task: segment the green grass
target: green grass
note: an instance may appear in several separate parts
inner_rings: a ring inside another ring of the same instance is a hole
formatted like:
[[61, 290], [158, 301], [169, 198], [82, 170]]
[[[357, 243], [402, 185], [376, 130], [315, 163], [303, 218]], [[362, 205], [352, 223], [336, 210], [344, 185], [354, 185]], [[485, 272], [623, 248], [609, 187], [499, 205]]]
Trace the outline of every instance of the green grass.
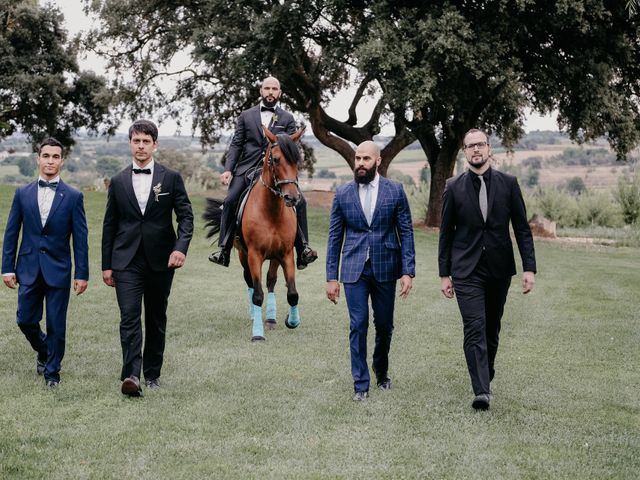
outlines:
[[[92, 276], [87, 293], [70, 301], [66, 352], [60, 389], [48, 392], [35, 372], [35, 356], [15, 324], [16, 292], [0, 289], [0, 479], [136, 478], [160, 479], [244, 478], [370, 478], [633, 479], [640, 472], [639, 325], [640, 258], [638, 249], [537, 242], [539, 273], [535, 292], [524, 297], [519, 291], [519, 278], [515, 276], [505, 313], [491, 411], [476, 413], [470, 408], [471, 393], [462, 350], [462, 331], [456, 303], [440, 296], [436, 268], [437, 236], [416, 231], [418, 266], [413, 292], [407, 301], [398, 301], [390, 371], [395, 387], [389, 392], [372, 391], [367, 404], [353, 404], [348, 351], [348, 321], [344, 297], [336, 307], [324, 298], [324, 259], [328, 211], [310, 209], [311, 237], [322, 258], [298, 275], [303, 325], [291, 332], [280, 324], [263, 344], [251, 344], [245, 292], [236, 257], [228, 270], [210, 264], [205, 257], [212, 250], [203, 236], [200, 217], [185, 268], [176, 275], [170, 302], [167, 346], [162, 389], [141, 399], [124, 399], [119, 392], [120, 350], [115, 292], [101, 283], [98, 253], [105, 194], [87, 193]], [[0, 186], [0, 228], [4, 228], [13, 189]], [[280, 321], [286, 309], [282, 281], [277, 288]], [[198, 216], [205, 199], [193, 197]]]

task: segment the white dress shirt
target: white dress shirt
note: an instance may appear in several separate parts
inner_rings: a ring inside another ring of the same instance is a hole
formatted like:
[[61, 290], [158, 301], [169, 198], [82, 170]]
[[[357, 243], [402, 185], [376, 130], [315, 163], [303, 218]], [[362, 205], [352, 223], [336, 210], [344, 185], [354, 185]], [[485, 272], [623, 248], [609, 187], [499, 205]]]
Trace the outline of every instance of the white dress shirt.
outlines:
[[359, 197], [361, 205], [364, 212], [365, 204], [366, 186], [369, 185], [371, 186], [371, 211], [369, 212], [372, 219], [375, 209], [377, 198], [379, 183], [379, 174], [376, 172], [374, 179], [368, 184], [359, 184]]
[[[42, 226], [44, 227], [51, 209], [52, 204], [57, 190], [52, 189], [49, 187], [44, 187], [38, 186], [38, 204]], [[61, 177], [57, 176], [48, 182], [59, 182]], [[39, 176], [39, 180], [47, 182], [48, 181]]]
[[[275, 116], [275, 112], [267, 111], [262, 111], [262, 109], [260, 113], [261, 117], [261, 121], [262, 125], [268, 128], [271, 122], [273, 117]], [[260, 109], [261, 107], [265, 106], [262, 101], [260, 104]], [[274, 108], [275, 110], [275, 106], [274, 104]]]
[[141, 167], [134, 162], [133, 163], [133, 168], [138, 169], [143, 168], [151, 170], [151, 174], [145, 174], [141, 173], [137, 174], [132, 171], [132, 185], [142, 214], [146, 213], [145, 212], [151, 190], [154, 170], [154, 161], [152, 158], [149, 163], [143, 167]]

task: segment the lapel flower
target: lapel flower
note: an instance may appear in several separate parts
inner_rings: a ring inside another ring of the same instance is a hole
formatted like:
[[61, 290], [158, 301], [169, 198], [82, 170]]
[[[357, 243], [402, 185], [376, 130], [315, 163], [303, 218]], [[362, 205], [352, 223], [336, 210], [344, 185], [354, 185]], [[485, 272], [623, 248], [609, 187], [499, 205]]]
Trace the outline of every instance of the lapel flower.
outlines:
[[159, 200], [159, 196], [162, 190], [162, 186], [160, 182], [158, 184], [154, 186], [152, 190], [153, 190], [155, 197], [155, 201], [158, 202]]

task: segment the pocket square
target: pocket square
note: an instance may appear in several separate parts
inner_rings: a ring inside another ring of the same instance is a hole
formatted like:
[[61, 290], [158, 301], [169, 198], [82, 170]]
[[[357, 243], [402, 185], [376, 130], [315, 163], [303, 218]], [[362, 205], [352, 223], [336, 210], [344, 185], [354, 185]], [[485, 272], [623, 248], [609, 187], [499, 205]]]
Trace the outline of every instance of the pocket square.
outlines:
[[169, 192], [165, 192], [163, 193], [159, 193], [158, 196], [161, 196], [168, 195], [171, 193]]

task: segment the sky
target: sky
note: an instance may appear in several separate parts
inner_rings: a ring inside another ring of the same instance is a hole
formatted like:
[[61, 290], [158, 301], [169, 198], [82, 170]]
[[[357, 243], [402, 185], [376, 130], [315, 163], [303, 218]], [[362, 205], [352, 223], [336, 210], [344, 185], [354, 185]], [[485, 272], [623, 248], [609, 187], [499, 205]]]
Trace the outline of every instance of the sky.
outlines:
[[[84, 14], [81, 0], [40, 0], [40, 4], [50, 3], [58, 7], [64, 16], [67, 30], [71, 36], [88, 29], [92, 26], [91, 20]], [[556, 115], [541, 116], [533, 112], [528, 112], [525, 127], [526, 132], [537, 130], [558, 130]], [[346, 110], [345, 105], [349, 105], [353, 92], [345, 91], [337, 94], [326, 107], [327, 113], [338, 119], [342, 117], [346, 118]], [[80, 59], [81, 68], [85, 70], [92, 70], [99, 74], [105, 74], [103, 61], [95, 55], [91, 55]], [[159, 127], [161, 135], [172, 135], [176, 133], [176, 123], [166, 119]], [[372, 99], [368, 102], [364, 102], [358, 110], [358, 116], [366, 119], [376, 103]], [[181, 134], [191, 134], [191, 128], [183, 123]], [[389, 126], [389, 131], [383, 127], [382, 134], [393, 134], [393, 127]]]

